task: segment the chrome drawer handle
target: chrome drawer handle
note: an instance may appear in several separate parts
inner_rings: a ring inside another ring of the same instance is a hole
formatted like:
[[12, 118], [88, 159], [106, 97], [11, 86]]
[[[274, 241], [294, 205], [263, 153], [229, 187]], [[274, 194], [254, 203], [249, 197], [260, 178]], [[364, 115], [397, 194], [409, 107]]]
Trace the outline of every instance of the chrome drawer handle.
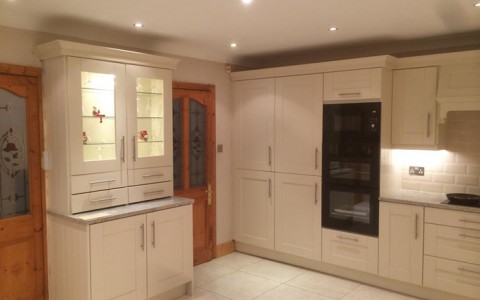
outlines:
[[105, 183], [114, 182], [117, 180], [115, 179], [106, 179], [108, 180], [104, 180], [89, 182], [90, 185]]
[[342, 239], [348, 240], [356, 242], [358, 242], [358, 239], [356, 238], [352, 238], [340, 236], [338, 234], [337, 238]]
[[427, 139], [430, 135], [430, 120], [431, 118], [430, 113], [431, 112], [427, 113], [427, 131], [426, 133]]
[[161, 173], [157, 173], [159, 174], [150, 174], [142, 175], [143, 178], [160, 177], [164, 176], [165, 175]]
[[465, 219], [461, 219], [460, 222], [472, 223], [476, 224], [480, 224], [480, 221], [473, 221]]
[[267, 147], [269, 148], [268, 157], [268, 162], [269, 166], [272, 166], [272, 148], [271, 146]]
[[479, 239], [480, 241], [480, 237], [468, 235], [466, 234], [459, 234], [459, 236], [466, 238]]
[[125, 162], [125, 136], [123, 136], [121, 140], [121, 158], [122, 162]]
[[143, 223], [141, 226], [142, 236], [141, 249], [144, 250], [145, 244], [145, 226]]
[[315, 200], [314, 204], [316, 205], [318, 202], [318, 195], [317, 197], [318, 191], [318, 183], [315, 183]]
[[476, 271], [469, 270], [462, 267], [457, 268], [458, 271], [462, 271], [464, 272], [476, 274], [480, 275], [480, 272]]
[[163, 189], [162, 190], [158, 190], [146, 192], [144, 192], [142, 193], [146, 196], [147, 195], [153, 194], [162, 193], [166, 190]]
[[415, 214], [415, 240], [417, 240], [419, 236], [418, 227], [419, 229], [419, 215], [417, 214]]
[[151, 242], [154, 249], [156, 247], [155, 234], [155, 222], [154, 220], [151, 224], [152, 228], [152, 242]]
[[96, 203], [103, 202], [112, 201], [118, 198], [116, 197], [111, 197], [107, 198], [103, 198], [92, 200], [94, 199], [90, 200], [90, 203]]
[[315, 170], [319, 169], [318, 168], [318, 156], [319, 152], [318, 148], [315, 148]]
[[349, 93], [340, 93], [337, 95], [342, 96], [360, 96], [361, 94], [361, 92], [351, 92]]
[[132, 156], [133, 160], [136, 161], [136, 136], [133, 136], [132, 141], [133, 150], [132, 153], [133, 151]]

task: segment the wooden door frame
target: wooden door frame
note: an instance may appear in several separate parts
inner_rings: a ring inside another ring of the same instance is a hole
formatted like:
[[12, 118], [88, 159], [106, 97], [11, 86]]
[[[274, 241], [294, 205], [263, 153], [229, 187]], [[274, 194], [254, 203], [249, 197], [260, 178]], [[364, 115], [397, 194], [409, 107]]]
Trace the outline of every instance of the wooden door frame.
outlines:
[[210, 235], [212, 244], [209, 246], [212, 252], [213, 258], [217, 257], [216, 233], [217, 235], [216, 226], [216, 196], [217, 192], [216, 185], [216, 120], [216, 108], [215, 85], [182, 82], [172, 81], [172, 89], [176, 89], [200, 91], [209, 92], [209, 97], [208, 101], [212, 103], [210, 110], [207, 110], [207, 121], [211, 120], [210, 125], [208, 122], [206, 127], [213, 132], [213, 141], [211, 137], [206, 142], [211, 145], [210, 150], [207, 154], [207, 161], [211, 161], [211, 166], [208, 170], [207, 174], [207, 178], [211, 179], [213, 192], [212, 196], [211, 213], [212, 217], [208, 220], [211, 231]]
[[[42, 266], [38, 266], [38, 256], [35, 260], [34, 269], [43, 268], [41, 275], [35, 274], [35, 284], [37, 293], [43, 290], [43, 299], [48, 299], [48, 273], [46, 225], [46, 205], [45, 182], [45, 173], [41, 167], [41, 154], [44, 150], [43, 116], [42, 101], [42, 80], [41, 76], [42, 72], [40, 68], [0, 63], [0, 75], [10, 76], [14, 77], [17, 76], [29, 81], [37, 90], [35, 95], [36, 109], [29, 109], [27, 104], [27, 115], [35, 114], [39, 124], [27, 124], [28, 131], [34, 130], [39, 134], [34, 141], [38, 148], [39, 153], [33, 153], [37, 155], [33, 159], [29, 159], [29, 165], [33, 164], [38, 165], [38, 168], [29, 168], [30, 173], [29, 177], [39, 178], [38, 185], [29, 186], [39, 190], [39, 203], [30, 203], [30, 211], [35, 214], [33, 217], [34, 232], [42, 231], [43, 249]], [[10, 89], [6, 90], [21, 97], [25, 97], [29, 95], [22, 91], [16, 91]], [[27, 216], [20, 216], [21, 220], [26, 220]], [[44, 287], [38, 287], [40, 283]], [[39, 239], [39, 237], [34, 237], [34, 239]], [[35, 297], [40, 296], [36, 293]], [[4, 88], [2, 84], [0, 88]]]

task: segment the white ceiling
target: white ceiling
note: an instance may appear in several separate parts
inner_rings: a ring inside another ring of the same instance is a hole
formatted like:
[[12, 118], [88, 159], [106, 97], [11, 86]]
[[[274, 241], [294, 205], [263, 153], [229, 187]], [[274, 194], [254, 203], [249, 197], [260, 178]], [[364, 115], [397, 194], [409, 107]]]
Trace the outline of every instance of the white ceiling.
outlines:
[[[478, 0], [255, 0], [249, 5], [243, 5], [240, 0], [51, 0], [0, 0], [0, 25], [57, 34], [82, 39], [88, 39], [101, 42], [112, 42], [128, 44], [149, 50], [228, 63], [261, 64], [262, 59], [285, 53], [302, 55], [302, 51], [321, 49], [339, 49], [349, 46], [364, 46], [370, 44], [397, 43], [420, 39], [458, 35], [469, 35], [480, 36], [480, 8], [473, 7]], [[135, 21], [142, 21], [146, 26], [139, 30], [132, 27]], [[233, 40], [239, 44], [235, 50], [228, 46]], [[327, 29], [333, 25], [340, 29], [336, 32], [331, 32]]]

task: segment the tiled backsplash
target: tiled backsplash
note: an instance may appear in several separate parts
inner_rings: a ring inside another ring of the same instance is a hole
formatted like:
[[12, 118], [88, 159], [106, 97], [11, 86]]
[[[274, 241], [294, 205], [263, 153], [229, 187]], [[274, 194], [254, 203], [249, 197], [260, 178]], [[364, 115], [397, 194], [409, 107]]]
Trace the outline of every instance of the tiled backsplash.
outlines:
[[[470, 193], [480, 195], [480, 111], [472, 111], [470, 112], [449, 112], [446, 124], [447, 134], [446, 151], [394, 150], [394, 164], [400, 164], [401, 174], [401, 189], [445, 194], [446, 193]], [[425, 176], [412, 176], [408, 174], [408, 166], [421, 166], [425, 167]]]

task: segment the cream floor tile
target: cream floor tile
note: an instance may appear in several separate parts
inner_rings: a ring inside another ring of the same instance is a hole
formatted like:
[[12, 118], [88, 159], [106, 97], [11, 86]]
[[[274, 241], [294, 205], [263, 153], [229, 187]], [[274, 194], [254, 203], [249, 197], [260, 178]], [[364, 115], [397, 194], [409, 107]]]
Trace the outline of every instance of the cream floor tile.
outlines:
[[193, 293], [193, 297], [187, 296], [183, 296], [179, 298], [176, 299], [178, 300], [228, 300], [231, 298], [224, 297], [220, 295], [198, 288], [196, 288]]
[[215, 261], [211, 261], [194, 267], [194, 285], [197, 286], [210, 282], [224, 275], [231, 273], [235, 271], [235, 269], [224, 266], [220, 264], [215, 263]]
[[288, 286], [283, 284], [254, 299], [257, 300], [333, 300], [330, 298], [311, 292], [294, 287]]
[[306, 290], [325, 296], [335, 299], [340, 299], [352, 291], [356, 288], [360, 286], [360, 284], [355, 282], [324, 274], [310, 271], [309, 271], [287, 282], [285, 284]]
[[306, 270], [301, 268], [273, 261], [267, 260], [262, 260], [239, 270], [255, 275], [263, 277], [283, 283], [296, 277], [306, 272]]
[[213, 260], [214, 263], [222, 265], [226, 267], [232, 268], [237, 270], [246, 267], [251, 264], [252, 264], [260, 261], [264, 259], [253, 256], [237, 252], [233, 252], [233, 253], [227, 255]]
[[397, 293], [382, 289], [366, 285], [362, 285], [357, 288], [343, 298], [340, 299], [345, 300], [419, 300], [419, 298], [416, 298]]
[[249, 300], [261, 295], [279, 285], [281, 283], [258, 276], [239, 271], [235, 271], [235, 272], [225, 275], [209, 283], [200, 286], [201, 288], [226, 297], [237, 300]]

